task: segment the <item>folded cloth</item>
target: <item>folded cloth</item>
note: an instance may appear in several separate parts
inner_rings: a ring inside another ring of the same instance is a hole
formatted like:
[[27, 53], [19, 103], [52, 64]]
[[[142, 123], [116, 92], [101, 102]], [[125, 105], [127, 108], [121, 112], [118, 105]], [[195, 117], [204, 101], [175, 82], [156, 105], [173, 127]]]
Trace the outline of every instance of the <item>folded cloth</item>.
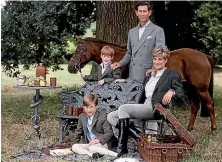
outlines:
[[124, 83], [128, 81], [125, 79], [117, 79], [113, 82], [116, 83]]
[[74, 153], [70, 150], [72, 149], [53, 149], [55, 150], [50, 150], [50, 155], [53, 156], [64, 156], [69, 154], [73, 154]]
[[119, 158], [115, 160], [113, 161], [115, 162], [139, 162], [139, 160], [134, 158]]

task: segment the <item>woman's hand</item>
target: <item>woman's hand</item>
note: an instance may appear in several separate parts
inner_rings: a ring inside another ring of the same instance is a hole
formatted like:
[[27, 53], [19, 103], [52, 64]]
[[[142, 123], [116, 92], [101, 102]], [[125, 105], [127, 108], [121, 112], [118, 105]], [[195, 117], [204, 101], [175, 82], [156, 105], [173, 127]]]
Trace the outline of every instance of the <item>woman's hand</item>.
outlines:
[[100, 143], [100, 140], [96, 139], [94, 139], [90, 141], [89, 144], [90, 145], [92, 145]]
[[172, 90], [169, 90], [164, 96], [162, 100], [162, 102], [165, 106], [166, 105], [170, 102], [172, 97], [174, 93]]

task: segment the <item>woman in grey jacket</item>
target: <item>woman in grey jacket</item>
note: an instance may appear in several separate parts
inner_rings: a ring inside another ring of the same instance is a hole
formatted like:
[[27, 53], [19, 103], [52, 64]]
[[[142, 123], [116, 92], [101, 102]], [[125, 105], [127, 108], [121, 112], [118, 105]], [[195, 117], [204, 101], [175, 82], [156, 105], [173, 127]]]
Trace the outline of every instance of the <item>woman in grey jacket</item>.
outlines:
[[[107, 119], [110, 124], [114, 127], [119, 128], [119, 138], [117, 150], [119, 156], [120, 156], [128, 152], [127, 147], [127, 142], [129, 129], [134, 129], [129, 123], [129, 118], [142, 119], [154, 119], [153, 109], [154, 105], [158, 103], [162, 104], [164, 106], [170, 102], [172, 97], [177, 98], [184, 101], [184, 94], [183, 87], [181, 79], [180, 74], [175, 71], [167, 69], [166, 66], [167, 60], [169, 59], [170, 53], [166, 46], [160, 46], [154, 48], [152, 52], [154, 67], [156, 69], [152, 71], [151, 75], [147, 76], [144, 80], [145, 89], [145, 93], [146, 99], [144, 104], [125, 104], [120, 106], [117, 110], [112, 112], [108, 114]], [[151, 128], [157, 131], [157, 123], [153, 123], [156, 124]]]

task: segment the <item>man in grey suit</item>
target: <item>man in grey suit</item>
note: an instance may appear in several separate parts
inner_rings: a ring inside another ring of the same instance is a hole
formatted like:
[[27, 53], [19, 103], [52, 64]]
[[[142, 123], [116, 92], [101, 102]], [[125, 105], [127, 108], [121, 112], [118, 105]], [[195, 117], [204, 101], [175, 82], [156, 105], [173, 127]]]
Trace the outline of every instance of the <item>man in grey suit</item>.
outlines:
[[142, 83], [146, 72], [147, 70], [152, 68], [153, 64], [152, 53], [153, 48], [160, 45], [165, 46], [165, 37], [164, 32], [162, 28], [154, 24], [150, 21], [150, 17], [152, 13], [151, 7], [149, 3], [150, 2], [140, 1], [142, 2], [138, 2], [135, 8], [135, 13], [139, 20], [139, 24], [135, 27], [130, 30], [128, 34], [127, 49], [127, 51], [124, 57], [120, 61], [120, 62], [113, 63], [112, 68], [116, 68], [125, 66], [126, 65], [130, 62], [129, 69], [129, 78], [139, 82]]

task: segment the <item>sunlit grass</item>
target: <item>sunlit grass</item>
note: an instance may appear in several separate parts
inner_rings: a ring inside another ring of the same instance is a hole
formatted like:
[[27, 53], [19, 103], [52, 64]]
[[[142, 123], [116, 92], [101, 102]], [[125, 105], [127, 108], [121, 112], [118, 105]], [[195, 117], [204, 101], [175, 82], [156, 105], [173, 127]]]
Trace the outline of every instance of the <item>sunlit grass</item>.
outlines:
[[[48, 80], [50, 76], [56, 76], [59, 84], [61, 84], [64, 88], [55, 90], [41, 90], [41, 94], [45, 97], [39, 108], [40, 118], [40, 122], [42, 137], [40, 140], [34, 136], [28, 141], [24, 140], [24, 136], [31, 134], [33, 131], [33, 124], [31, 118], [33, 115], [33, 111], [29, 106], [31, 103], [32, 97], [36, 92], [33, 90], [25, 90], [13, 88], [12, 87], [15, 83], [15, 79], [6, 77], [3, 73], [2, 78], [2, 87], [9, 86], [11, 89], [7, 92], [2, 92], [1, 100], [2, 100], [1, 107], [2, 119], [1, 117], [2, 125], [2, 161], [5, 162], [11, 161], [10, 156], [19, 152], [43, 146], [48, 146], [52, 144], [58, 144], [59, 132], [59, 120], [58, 116], [62, 108], [62, 104], [59, 98], [59, 94], [64, 91], [73, 91], [79, 88], [84, 83], [78, 74], [69, 74], [67, 70], [67, 65], [62, 65], [66, 70], [54, 72], [50, 71], [47, 77]], [[184, 162], [219, 162], [222, 158], [222, 137], [222, 88], [215, 86], [214, 91], [214, 97], [217, 127], [217, 131], [213, 134], [210, 133], [210, 118], [201, 118], [198, 114], [194, 129], [191, 133], [196, 138], [197, 142], [194, 147], [194, 151], [191, 156], [184, 160]], [[178, 107], [173, 110], [173, 113], [185, 128], [187, 127], [190, 115], [190, 109]], [[49, 158], [42, 160], [37, 160], [43, 162], [50, 162], [65, 161], [49, 157]], [[35, 71], [34, 68], [30, 71], [23, 71], [23, 75], [34, 75]], [[83, 69], [84, 74], [89, 74], [91, 67], [92, 66], [88, 65]], [[36, 160], [28, 159], [27, 162], [32, 161], [38, 161]]]
[[[80, 74], [72, 74], [68, 72], [68, 65], [65, 64], [60, 66], [65, 70], [52, 71], [51, 69], [48, 69], [48, 73], [46, 76], [46, 80], [49, 85], [50, 76], [51, 77], [56, 77], [57, 79], [57, 83], [58, 85], [67, 86], [72, 86], [76, 84], [80, 85], [84, 84], [84, 80], [80, 77]], [[5, 75], [7, 74], [3, 73], [2, 72], [1, 83], [1, 87], [3, 91], [5, 87], [7, 88], [14, 87], [12, 86], [16, 84], [16, 78], [11, 78]], [[33, 68], [29, 70], [25, 70], [21, 71], [21, 75], [24, 75], [28, 77], [35, 76], [35, 69]], [[86, 65], [82, 70], [83, 73], [85, 74], [89, 74], [91, 69], [91, 65]]]

